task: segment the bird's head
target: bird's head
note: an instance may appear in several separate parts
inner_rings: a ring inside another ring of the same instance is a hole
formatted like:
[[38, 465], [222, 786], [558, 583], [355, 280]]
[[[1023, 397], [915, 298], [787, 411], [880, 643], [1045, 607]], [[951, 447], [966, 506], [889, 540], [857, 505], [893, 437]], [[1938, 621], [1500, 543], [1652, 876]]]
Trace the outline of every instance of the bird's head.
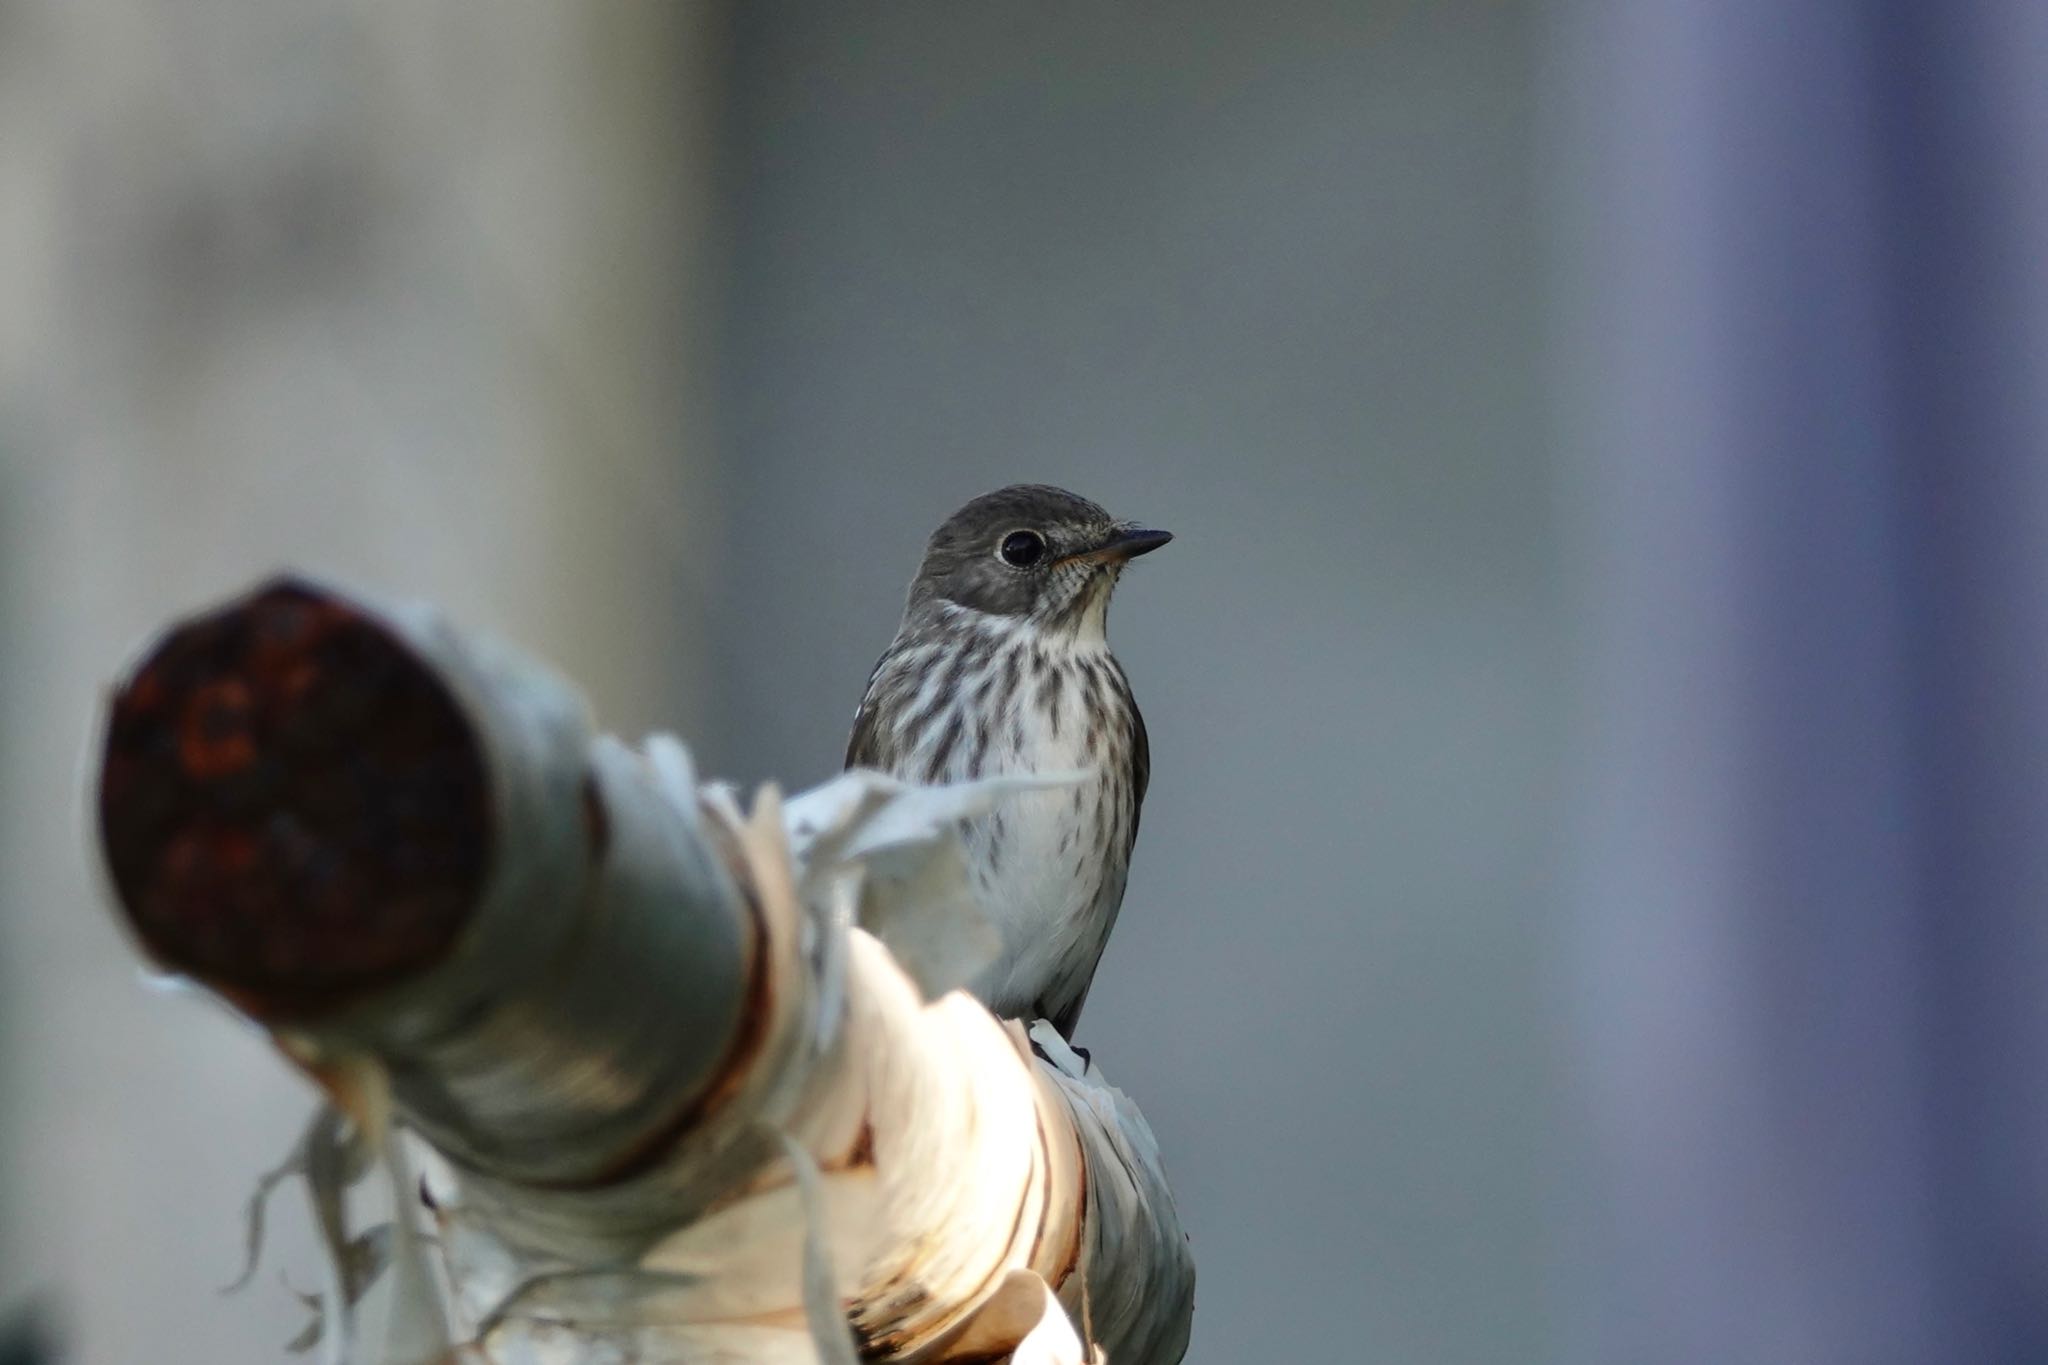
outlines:
[[1078, 638], [1100, 638], [1109, 596], [1125, 563], [1168, 542], [1172, 534], [1113, 519], [1101, 506], [1070, 492], [1048, 485], [1014, 485], [975, 498], [952, 515], [932, 534], [910, 593], [912, 611], [947, 603], [990, 615], [1015, 619], [1042, 631]]

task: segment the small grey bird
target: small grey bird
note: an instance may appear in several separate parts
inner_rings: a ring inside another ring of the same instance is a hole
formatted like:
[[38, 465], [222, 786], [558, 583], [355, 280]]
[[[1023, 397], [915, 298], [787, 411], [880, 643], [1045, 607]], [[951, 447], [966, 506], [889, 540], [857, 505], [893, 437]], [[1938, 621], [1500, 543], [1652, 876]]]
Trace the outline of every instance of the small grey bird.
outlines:
[[1147, 732], [1125, 675], [1105, 639], [1108, 602], [1125, 563], [1170, 541], [1171, 534], [1112, 519], [1098, 504], [1047, 485], [1015, 485], [973, 499], [931, 536], [895, 637], [871, 674], [854, 722], [845, 766], [878, 769], [906, 780], [935, 783], [1000, 775], [1092, 771], [1082, 785], [1021, 793], [990, 814], [969, 822], [964, 839], [977, 892], [1001, 936], [1000, 954], [973, 989], [999, 1017], [1046, 1018], [1069, 1039], [1120, 906], [1150, 767]]

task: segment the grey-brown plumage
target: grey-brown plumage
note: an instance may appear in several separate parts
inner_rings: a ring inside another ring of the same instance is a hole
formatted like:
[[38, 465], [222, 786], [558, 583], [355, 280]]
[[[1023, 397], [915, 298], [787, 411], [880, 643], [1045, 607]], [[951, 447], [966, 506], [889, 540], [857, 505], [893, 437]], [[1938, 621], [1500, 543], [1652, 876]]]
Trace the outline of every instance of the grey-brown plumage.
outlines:
[[929, 540], [896, 636], [872, 672], [855, 719], [845, 766], [874, 768], [910, 781], [943, 782], [997, 775], [1088, 772], [1078, 785], [1019, 794], [963, 831], [976, 890], [1002, 938], [999, 957], [975, 984], [976, 993], [1000, 1016], [1046, 1018], [1070, 1038], [1120, 905], [1150, 770], [1148, 735], [1124, 673], [1107, 646], [1108, 599], [1127, 560], [1167, 543], [1171, 535], [1116, 520], [1095, 503], [1049, 485], [1016, 485], [976, 498], [949, 518]]

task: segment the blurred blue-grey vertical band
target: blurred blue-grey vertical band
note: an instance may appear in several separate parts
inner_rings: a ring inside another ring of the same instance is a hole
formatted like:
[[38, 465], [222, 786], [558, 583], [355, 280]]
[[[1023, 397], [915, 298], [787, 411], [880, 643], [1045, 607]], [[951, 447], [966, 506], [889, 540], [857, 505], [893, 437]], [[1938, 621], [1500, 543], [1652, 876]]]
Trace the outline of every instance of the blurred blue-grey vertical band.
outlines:
[[1567, 7], [1550, 58], [1563, 410], [1583, 634], [1583, 813], [1577, 857], [1576, 1020], [1595, 1140], [1588, 1151], [1581, 1359], [1613, 1362], [2048, 1360], [2048, 704], [2048, 8], [2033, 0], [1968, 0], [1948, 5], [1591, 0]]

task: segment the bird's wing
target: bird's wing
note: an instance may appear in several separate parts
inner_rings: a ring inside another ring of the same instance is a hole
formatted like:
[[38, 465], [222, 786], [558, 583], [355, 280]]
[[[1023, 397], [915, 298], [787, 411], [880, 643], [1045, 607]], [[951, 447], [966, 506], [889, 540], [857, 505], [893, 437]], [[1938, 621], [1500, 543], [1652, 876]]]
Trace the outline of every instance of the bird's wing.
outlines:
[[1149, 785], [1150, 767], [1149, 737], [1144, 719], [1120, 662], [1111, 659], [1112, 678], [1123, 703], [1130, 713], [1132, 730], [1129, 758], [1130, 765], [1129, 778], [1132, 797], [1131, 821], [1125, 851], [1127, 857], [1136, 840], [1143, 801]]
[[[1062, 1038], [1071, 1041], [1072, 1036], [1092, 982], [1092, 976], [1063, 1005], [1052, 1009], [1049, 1020]], [[1042, 1008], [1040, 1017], [1046, 1017]]]
[[1131, 839], [1135, 841], [1144, 798], [1149, 785], [1150, 765], [1149, 738], [1142, 712], [1133, 700], [1131, 707], [1134, 731], [1131, 757], [1133, 801]]
[[888, 656], [884, 654], [871, 673], [865, 693], [856, 713], [843, 764], [845, 768], [866, 768], [889, 771], [889, 755], [885, 752], [886, 732], [882, 720], [882, 707], [876, 684]]

